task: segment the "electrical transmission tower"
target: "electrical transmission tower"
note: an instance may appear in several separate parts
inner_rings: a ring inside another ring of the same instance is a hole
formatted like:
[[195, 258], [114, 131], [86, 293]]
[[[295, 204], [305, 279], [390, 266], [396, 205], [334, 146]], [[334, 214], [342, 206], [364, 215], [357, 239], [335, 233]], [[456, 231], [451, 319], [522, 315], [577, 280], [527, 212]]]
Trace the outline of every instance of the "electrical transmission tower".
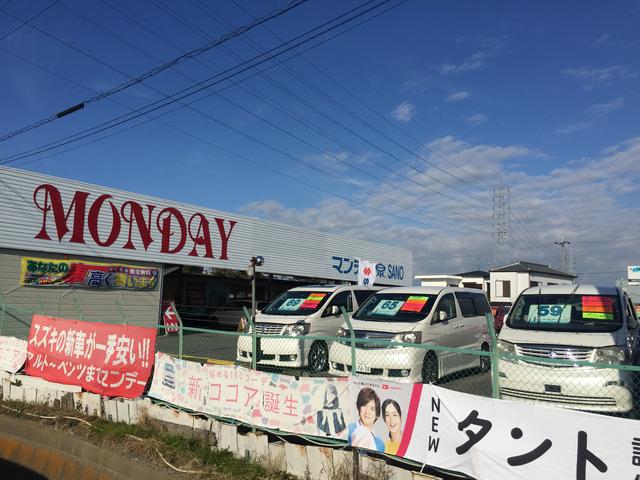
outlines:
[[510, 186], [500, 183], [493, 188], [493, 225], [494, 229], [493, 234], [495, 241], [495, 266], [505, 265], [510, 257], [511, 219], [511, 207]]
[[574, 274], [573, 260], [568, 248], [571, 243], [565, 239], [564, 234], [561, 241], [555, 241], [554, 244], [560, 246], [561, 250], [559, 270], [567, 273]]

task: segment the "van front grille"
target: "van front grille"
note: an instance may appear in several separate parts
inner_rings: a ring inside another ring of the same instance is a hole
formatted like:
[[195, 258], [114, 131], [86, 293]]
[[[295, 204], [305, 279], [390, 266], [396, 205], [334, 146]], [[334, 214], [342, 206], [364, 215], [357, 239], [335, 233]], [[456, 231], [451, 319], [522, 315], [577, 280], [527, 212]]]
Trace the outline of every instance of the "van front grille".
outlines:
[[257, 334], [272, 335], [276, 335], [280, 334], [285, 325], [284, 324], [268, 323], [256, 323], [255, 325]]
[[[556, 345], [524, 344], [518, 344], [515, 346], [517, 355], [522, 356], [534, 357], [546, 359], [554, 359], [572, 361], [592, 361], [595, 349], [586, 347], [579, 347]], [[538, 364], [543, 364], [552, 367], [563, 367], [568, 365], [541, 362]]]

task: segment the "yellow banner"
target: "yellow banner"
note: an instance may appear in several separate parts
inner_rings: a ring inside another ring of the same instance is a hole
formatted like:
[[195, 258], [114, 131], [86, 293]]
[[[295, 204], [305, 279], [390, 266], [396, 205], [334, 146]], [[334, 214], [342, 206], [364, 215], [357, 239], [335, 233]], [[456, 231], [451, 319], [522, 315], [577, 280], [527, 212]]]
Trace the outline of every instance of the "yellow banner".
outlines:
[[22, 257], [20, 285], [25, 286], [48, 287], [46, 286], [102, 288], [137, 290], [152, 290], [157, 288], [160, 269], [119, 264], [97, 263], [71, 259], [67, 260], [57, 260], [26, 257]]

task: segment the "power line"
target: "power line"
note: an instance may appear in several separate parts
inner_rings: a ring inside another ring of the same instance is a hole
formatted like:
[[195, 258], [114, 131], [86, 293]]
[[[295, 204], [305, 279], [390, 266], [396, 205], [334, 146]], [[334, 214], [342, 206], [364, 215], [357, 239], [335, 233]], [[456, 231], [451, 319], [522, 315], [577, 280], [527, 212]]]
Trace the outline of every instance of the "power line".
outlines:
[[[223, 95], [217, 95], [235, 107], [307, 145], [361, 173], [379, 180], [384, 180], [379, 177], [374, 176], [366, 170], [350, 164], [345, 160], [326, 152], [314, 145], [285, 129], [279, 126]], [[207, 40], [207, 34], [197, 27], [187, 19], [160, 0], [147, 0], [152, 4], [159, 7], [169, 16]], [[274, 80], [268, 75], [264, 73], [260, 75], [305, 106], [319, 113], [324, 114], [293, 92]], [[416, 182], [413, 178], [400, 174], [388, 165], [375, 163], [383, 169], [403, 177], [421, 187], [428, 189], [430, 188], [420, 182]], [[284, 110], [277, 104], [269, 100], [244, 85], [239, 88], [270, 104], [280, 111]], [[317, 133], [320, 129], [311, 125], [300, 117], [285, 110], [284, 113]], [[325, 132], [323, 135], [358, 155], [352, 148], [347, 146]], [[237, 60], [242, 60], [240, 57], [224, 46], [221, 49]], [[243, 41], [253, 46], [261, 54], [261, 50], [248, 38], [243, 37]], [[344, 129], [348, 129], [348, 127], [325, 115], [331, 121], [338, 124]], [[290, 68], [282, 63], [282, 68], [290, 73]], [[230, 26], [228, 22], [224, 22], [225, 29]], [[439, 216], [431, 213], [434, 218]], [[207, 11], [203, 10], [207, 14], [213, 18]], [[368, 160], [366, 156], [360, 155], [364, 158]], [[458, 209], [448, 209], [454, 211]], [[430, 190], [438, 193], [438, 191]]]
[[[190, 134], [182, 130], [172, 126], [168, 124], [166, 124], [166, 125], [200, 140], [210, 144], [211, 145], [217, 148], [221, 149], [222, 147], [219, 146], [205, 140], [201, 138]], [[275, 170], [271, 169], [269, 169], [277, 173], [278, 173], [290, 178], [297, 180], [296, 178]], [[234, 155], [238, 157], [238, 155], [228, 150], [224, 150], [228, 153]], [[351, 199], [349, 199], [345, 197], [341, 197], [340, 195], [336, 195], [342, 198], [343, 198], [348, 201], [354, 201]], [[306, 182], [305, 182], [301, 182], [309, 186], [312, 186]], [[335, 195], [330, 192], [325, 191], [325, 192], [330, 194], [331, 195]], [[365, 205], [364, 204], [362, 205], [366, 207], [364, 208], [370, 208]], [[60, 77], [67, 80], [69, 80], [64, 77]], [[415, 217], [411, 220], [415, 221]], [[249, 160], [245, 157], [244, 158], [245, 160]], [[325, 190], [319, 189], [323, 192]], [[264, 165], [260, 165], [262, 166], [266, 168]], [[49, 71], [50, 73], [54, 73], [50, 71]], [[46, 68], [45, 71], [48, 71]]]
[[[264, 23], [274, 19], [286, 13], [307, 2], [309, 0], [294, 0], [285, 7], [275, 10], [270, 14], [255, 20], [247, 25], [240, 27], [216, 40], [212, 41], [201, 47], [190, 51], [164, 64], [154, 68], [139, 76], [132, 78], [128, 81], [99, 94], [79, 102], [75, 105], [55, 114], [41, 120], [6, 134], [0, 138], [0, 142], [42, 126], [52, 122], [82, 108], [91, 103], [96, 102], [143, 82], [148, 79], [184, 61], [202, 54], [209, 50], [251, 30]], [[13, 15], [6, 12], [12, 18], [23, 21]], [[30, 20], [23, 22], [22, 26], [29, 24]]]
[[[39, 17], [54, 6], [60, 1], [58, 0], [54, 0], [52, 3], [42, 10], [28, 19], [23, 21], [24, 20], [16, 19], [21, 23], [16, 27], [0, 37], [0, 41], [3, 40], [15, 32], [19, 30], [32, 21]], [[10, 0], [1, 7], [0, 8], [2, 12], [15, 19], [17, 18], [5, 11], [4, 8], [10, 4], [12, 0]]]
[[[380, 7], [390, 2], [392, 0], [383, 0], [379, 3], [360, 12], [352, 14], [351, 13], [370, 3], [371, 0], [361, 5], [295, 37], [286, 43], [274, 47], [266, 52], [231, 68], [166, 97], [148, 104], [133, 111], [134, 115], [127, 114], [115, 118], [58, 140], [27, 151], [0, 159], [0, 164], [10, 163], [42, 153], [96, 134], [175, 103], [257, 67], [273, 59], [281, 56], [299, 46], [304, 45], [355, 20]], [[309, 50], [329, 41], [335, 37], [328, 37], [307, 48]], [[402, 0], [401, 2], [380, 13], [381, 14], [403, 4], [409, 0]], [[309, 33], [320, 31], [308, 37]], [[335, 25], [330, 24], [343, 19]], [[95, 60], [104, 64], [100, 59]], [[78, 50], [75, 46], [69, 47]]]

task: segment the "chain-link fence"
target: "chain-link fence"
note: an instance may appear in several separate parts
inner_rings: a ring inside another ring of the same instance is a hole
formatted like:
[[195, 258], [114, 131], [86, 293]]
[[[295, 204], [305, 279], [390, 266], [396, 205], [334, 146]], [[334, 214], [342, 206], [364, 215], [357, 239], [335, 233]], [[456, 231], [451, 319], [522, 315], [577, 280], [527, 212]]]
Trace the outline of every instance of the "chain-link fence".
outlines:
[[[232, 325], [215, 329], [186, 325], [174, 327], [158, 325], [157, 350], [194, 361], [237, 365], [299, 376], [348, 376], [353, 374], [366, 378], [412, 383], [436, 383], [442, 387], [470, 394], [580, 410], [640, 418], [640, 367], [630, 362], [628, 353], [616, 347], [593, 348], [551, 345], [516, 344], [497, 340], [493, 331], [493, 318], [489, 315], [486, 320], [487, 336], [465, 339], [464, 334], [453, 329], [448, 336], [423, 338], [416, 332], [394, 333], [379, 326], [366, 331], [351, 328], [349, 316], [344, 315], [345, 324], [336, 335], [309, 335], [303, 324], [253, 323], [248, 319], [240, 332]], [[37, 308], [20, 308], [0, 302], [0, 335], [27, 338], [32, 315], [45, 312]], [[445, 345], [474, 345], [468, 348], [457, 348]]]

